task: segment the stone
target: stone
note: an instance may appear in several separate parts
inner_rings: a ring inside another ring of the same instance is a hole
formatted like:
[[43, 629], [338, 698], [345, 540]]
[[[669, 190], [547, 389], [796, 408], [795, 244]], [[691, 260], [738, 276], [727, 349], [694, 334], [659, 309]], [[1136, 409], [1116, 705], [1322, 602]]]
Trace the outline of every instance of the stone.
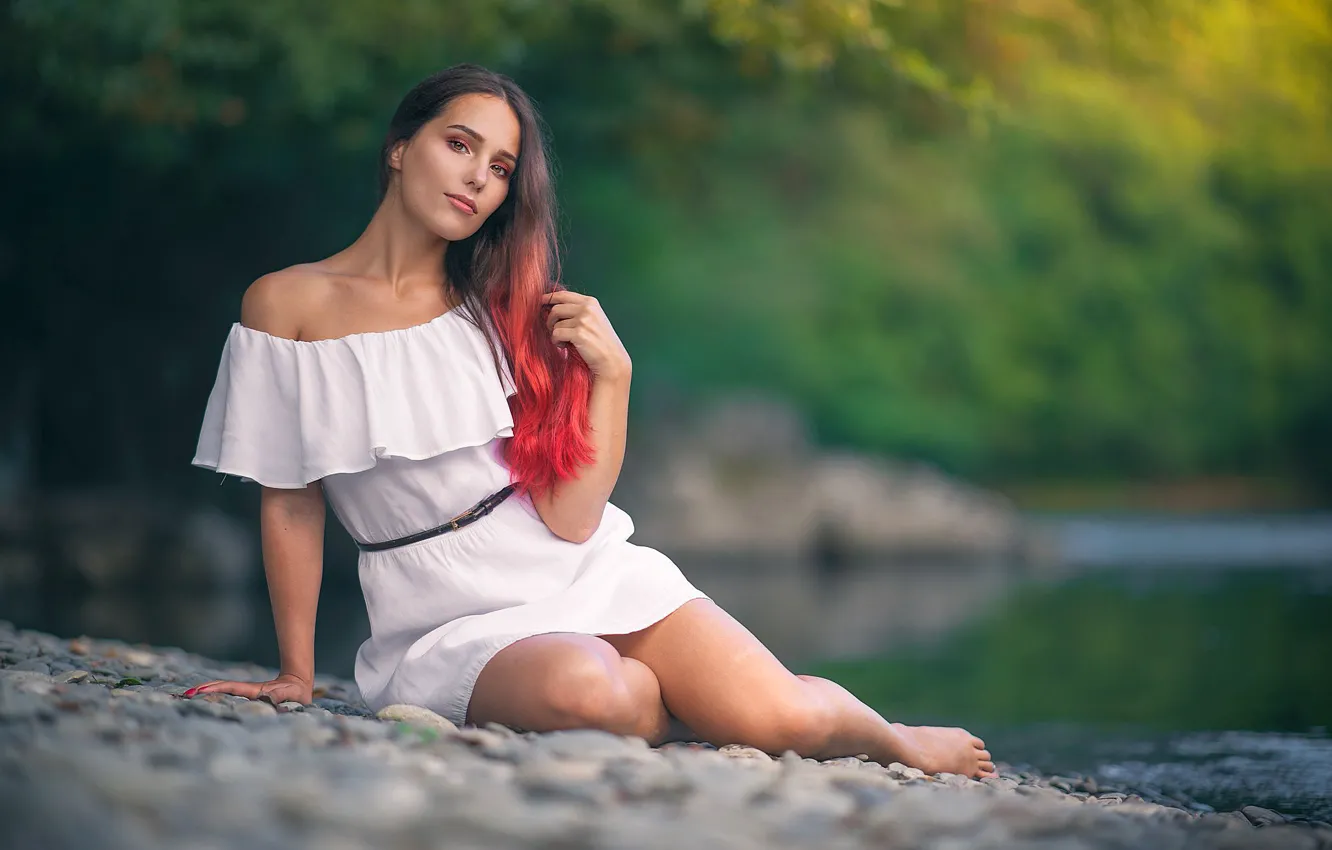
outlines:
[[889, 801], [901, 787], [896, 780], [868, 776], [863, 772], [853, 780], [848, 778], [840, 778], [832, 780], [831, 784], [850, 798], [854, 803], [856, 808], [863, 811], [872, 809]]
[[1014, 779], [1000, 776], [998, 777], [990, 777], [980, 780], [984, 785], [999, 791], [1012, 791], [1019, 787], [1019, 782]]
[[894, 762], [887, 767], [886, 770], [891, 778], [902, 780], [923, 779], [925, 775], [922, 770]]
[[758, 760], [762, 762], [772, 762], [773, 758], [768, 753], [753, 747], [736, 744], [721, 746], [718, 751], [725, 756], [740, 760]]
[[374, 717], [367, 707], [356, 705], [332, 698], [327, 697], [314, 700], [314, 705], [330, 714], [349, 717]]
[[647, 757], [649, 750], [646, 741], [639, 737], [618, 735], [595, 729], [578, 729], [544, 733], [532, 739], [533, 751], [560, 758], [603, 759], [622, 757]]
[[526, 748], [517, 743], [520, 739], [516, 737], [507, 737], [488, 728], [464, 727], [456, 733], [455, 738], [462, 741], [475, 748], [481, 753], [489, 758], [508, 759], [516, 760]]
[[941, 773], [936, 775], [936, 780], [941, 783], [949, 787], [956, 788], [963, 788], [970, 784], [972, 780], [965, 776], [959, 774], [947, 773]]
[[843, 757], [823, 761], [819, 763], [825, 767], [831, 767], [836, 766], [857, 769], [861, 767], [863, 763], [861, 760], [855, 757]]
[[[194, 698], [180, 700], [178, 704], [178, 710], [182, 715], [211, 717], [220, 719], [234, 717], [234, 710], [223, 704], [196, 697]], [[111, 691], [113, 695], [119, 692]]]
[[[739, 768], [734, 761], [716, 752], [697, 751], [684, 753], [670, 752], [666, 758], [694, 790], [685, 800], [685, 811], [715, 811], [720, 808], [730, 809], [749, 805], [759, 795], [770, 789], [777, 778], [788, 769], [774, 762], [768, 770]], [[797, 758], [795, 763], [799, 768], [807, 769]]]
[[19, 662], [7, 669], [19, 672], [35, 672], [47, 675], [51, 673], [49, 664], [44, 661], [36, 659], [27, 659]]
[[605, 780], [614, 787], [622, 798], [633, 800], [654, 800], [660, 802], [675, 802], [681, 800], [694, 790], [694, 783], [665, 759], [653, 760], [613, 761], [606, 764], [604, 771]]
[[1247, 832], [1252, 829], [1252, 824], [1241, 812], [1225, 812], [1223, 813], [1205, 813], [1199, 816], [1198, 822], [1209, 828], [1216, 829], [1241, 829]]
[[424, 707], [408, 704], [394, 704], [385, 707], [376, 713], [376, 717], [381, 720], [407, 723], [414, 726], [432, 729], [442, 732], [458, 732], [457, 728], [452, 722], [440, 715]]
[[1242, 807], [1239, 811], [1251, 823], [1256, 827], [1264, 827], [1284, 823], [1288, 820], [1286, 816], [1271, 810], [1258, 806], [1251, 805]]
[[235, 711], [237, 715], [246, 718], [255, 718], [276, 717], [277, 713], [277, 709], [271, 704], [262, 700], [255, 700], [236, 706]]
[[535, 759], [522, 762], [517, 767], [516, 780], [530, 794], [571, 798], [597, 804], [607, 803], [613, 798], [614, 790], [610, 784], [601, 782], [602, 764], [594, 761], [582, 761], [567, 759]]
[[155, 665], [159, 659], [153, 653], [138, 649], [130, 649], [120, 652], [119, 657], [129, 664], [144, 667], [149, 667]]

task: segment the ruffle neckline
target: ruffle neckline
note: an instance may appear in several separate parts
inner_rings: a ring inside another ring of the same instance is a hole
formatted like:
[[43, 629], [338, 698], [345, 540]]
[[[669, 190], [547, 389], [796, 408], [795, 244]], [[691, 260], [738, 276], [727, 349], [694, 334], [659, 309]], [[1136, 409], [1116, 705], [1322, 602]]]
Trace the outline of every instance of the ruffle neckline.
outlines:
[[297, 340], [273, 335], [263, 331], [247, 327], [238, 322], [232, 324], [231, 333], [241, 333], [262, 336], [278, 344], [288, 343], [298, 346], [321, 346], [340, 343], [352, 343], [360, 339], [376, 337], [405, 337], [428, 331], [446, 320], [462, 317], [457, 313], [462, 307], [459, 305], [425, 322], [405, 327], [378, 331], [357, 332], [339, 337], [313, 340]]
[[209, 397], [193, 464], [276, 488], [299, 488], [328, 475], [365, 471], [385, 457], [419, 460], [512, 435], [513, 422], [507, 399], [516, 392], [507, 362], [497, 371], [484, 333], [455, 308], [427, 322], [408, 327], [319, 340], [292, 340], [234, 323], [226, 339], [215, 383]]

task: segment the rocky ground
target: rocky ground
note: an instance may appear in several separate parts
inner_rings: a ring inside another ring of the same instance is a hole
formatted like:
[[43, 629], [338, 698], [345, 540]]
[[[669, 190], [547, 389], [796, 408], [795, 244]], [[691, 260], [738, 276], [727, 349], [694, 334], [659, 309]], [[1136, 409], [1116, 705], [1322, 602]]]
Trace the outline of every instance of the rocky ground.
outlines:
[[1332, 848], [1332, 827], [1253, 807], [1221, 814], [1198, 804], [1102, 786], [1089, 777], [1045, 777], [1001, 767], [1001, 778], [979, 781], [849, 758], [820, 762], [787, 753], [777, 759], [747, 747], [673, 743], [651, 749], [640, 739], [589, 731], [520, 734], [498, 725], [460, 730], [430, 712], [389, 709], [378, 719], [360, 704], [352, 683], [320, 679], [314, 706], [252, 702], [224, 695], [180, 696], [190, 686], [211, 678], [268, 679], [274, 671], [250, 665], [229, 666], [184, 652], [81, 637], [70, 641], [0, 623], [0, 847], [9, 848], [279, 848], [531, 848], [535, 847], [774, 848]]

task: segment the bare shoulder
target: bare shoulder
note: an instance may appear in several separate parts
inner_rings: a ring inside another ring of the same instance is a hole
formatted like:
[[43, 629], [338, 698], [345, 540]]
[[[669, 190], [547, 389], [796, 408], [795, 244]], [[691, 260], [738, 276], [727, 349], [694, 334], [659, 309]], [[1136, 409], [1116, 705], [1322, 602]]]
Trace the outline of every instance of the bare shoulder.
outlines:
[[297, 265], [264, 275], [249, 285], [243, 295], [241, 309], [241, 325], [279, 337], [298, 339], [308, 319], [317, 312], [327, 299], [331, 288], [328, 276], [312, 265]]

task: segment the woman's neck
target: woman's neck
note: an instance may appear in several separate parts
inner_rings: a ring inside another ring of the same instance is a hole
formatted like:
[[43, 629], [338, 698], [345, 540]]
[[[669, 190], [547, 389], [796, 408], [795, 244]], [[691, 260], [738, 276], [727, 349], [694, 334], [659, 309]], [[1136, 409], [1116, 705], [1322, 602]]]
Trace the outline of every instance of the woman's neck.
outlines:
[[392, 288], [394, 299], [404, 298], [422, 286], [439, 287], [446, 285], [442, 259], [449, 243], [426, 228], [405, 210], [396, 191], [391, 190], [361, 234], [354, 242], [336, 256], [355, 274], [382, 281]]

